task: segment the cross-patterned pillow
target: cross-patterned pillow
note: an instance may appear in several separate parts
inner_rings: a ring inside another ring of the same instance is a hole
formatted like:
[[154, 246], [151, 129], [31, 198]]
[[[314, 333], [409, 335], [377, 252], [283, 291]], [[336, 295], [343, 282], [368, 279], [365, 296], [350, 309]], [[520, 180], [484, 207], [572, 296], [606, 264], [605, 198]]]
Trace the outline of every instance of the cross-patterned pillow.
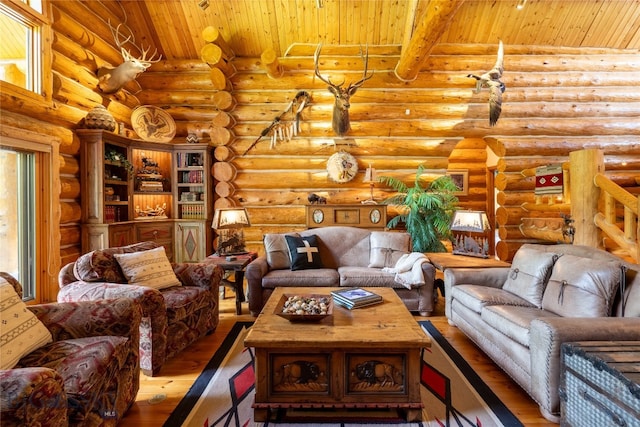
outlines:
[[316, 235], [312, 235], [301, 237], [285, 235], [285, 237], [289, 251], [291, 262], [291, 270], [315, 269], [324, 268], [320, 258], [318, 239]]

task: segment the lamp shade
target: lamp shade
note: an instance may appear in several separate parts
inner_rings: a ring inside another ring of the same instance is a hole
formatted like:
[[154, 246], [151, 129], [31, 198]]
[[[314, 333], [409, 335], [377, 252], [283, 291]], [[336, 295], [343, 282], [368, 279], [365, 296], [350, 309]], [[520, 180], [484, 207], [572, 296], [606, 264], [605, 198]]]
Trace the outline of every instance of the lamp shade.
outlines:
[[363, 182], [368, 183], [373, 183], [377, 181], [377, 174], [376, 169], [369, 165], [365, 172], [365, 176]]
[[245, 208], [221, 208], [215, 210], [212, 226], [213, 229], [225, 229], [249, 227], [251, 224], [247, 212]]
[[455, 212], [451, 222], [450, 228], [452, 231], [475, 232], [483, 232], [486, 230], [490, 229], [488, 218], [484, 211], [459, 210]]

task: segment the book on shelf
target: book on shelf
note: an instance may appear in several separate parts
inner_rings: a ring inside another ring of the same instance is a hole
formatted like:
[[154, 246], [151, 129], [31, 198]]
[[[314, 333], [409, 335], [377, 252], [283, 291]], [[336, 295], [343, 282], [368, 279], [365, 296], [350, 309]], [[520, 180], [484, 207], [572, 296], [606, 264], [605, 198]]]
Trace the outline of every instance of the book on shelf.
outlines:
[[347, 288], [343, 289], [337, 290], [331, 292], [333, 298], [336, 303], [350, 309], [358, 308], [381, 303], [383, 300], [381, 296], [371, 291], [360, 288]]

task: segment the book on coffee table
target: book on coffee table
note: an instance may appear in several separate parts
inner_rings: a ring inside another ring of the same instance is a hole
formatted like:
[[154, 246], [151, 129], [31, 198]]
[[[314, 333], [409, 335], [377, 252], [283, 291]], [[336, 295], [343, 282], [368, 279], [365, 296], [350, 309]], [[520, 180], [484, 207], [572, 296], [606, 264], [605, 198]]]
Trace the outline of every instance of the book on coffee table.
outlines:
[[350, 309], [358, 308], [380, 303], [383, 301], [381, 296], [373, 292], [360, 288], [347, 288], [338, 290], [330, 292], [333, 298], [336, 303]]

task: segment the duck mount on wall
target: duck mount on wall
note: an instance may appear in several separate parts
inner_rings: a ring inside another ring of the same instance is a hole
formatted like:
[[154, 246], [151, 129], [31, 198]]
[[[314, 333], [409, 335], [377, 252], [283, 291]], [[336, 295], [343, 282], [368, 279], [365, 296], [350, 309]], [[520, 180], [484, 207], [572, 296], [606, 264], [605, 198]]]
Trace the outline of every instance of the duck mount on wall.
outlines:
[[[263, 137], [270, 136], [270, 148], [273, 149], [278, 141], [289, 141], [300, 132], [300, 127], [301, 113], [306, 106], [310, 105], [311, 101], [311, 95], [305, 91], [299, 91], [281, 114], [274, 119], [271, 124], [262, 131], [260, 135], [247, 149], [243, 154], [244, 157], [250, 150], [254, 148]], [[286, 116], [293, 114], [292, 118]]]
[[500, 79], [504, 71], [504, 50], [502, 40], [500, 40], [498, 50], [496, 63], [491, 70], [479, 76], [474, 74], [468, 74], [467, 77], [476, 79], [476, 86], [475, 93], [479, 93], [482, 88], [489, 88], [489, 118], [490, 126], [494, 126], [497, 122], [500, 116], [502, 108], [502, 94], [505, 90], [505, 85]]

